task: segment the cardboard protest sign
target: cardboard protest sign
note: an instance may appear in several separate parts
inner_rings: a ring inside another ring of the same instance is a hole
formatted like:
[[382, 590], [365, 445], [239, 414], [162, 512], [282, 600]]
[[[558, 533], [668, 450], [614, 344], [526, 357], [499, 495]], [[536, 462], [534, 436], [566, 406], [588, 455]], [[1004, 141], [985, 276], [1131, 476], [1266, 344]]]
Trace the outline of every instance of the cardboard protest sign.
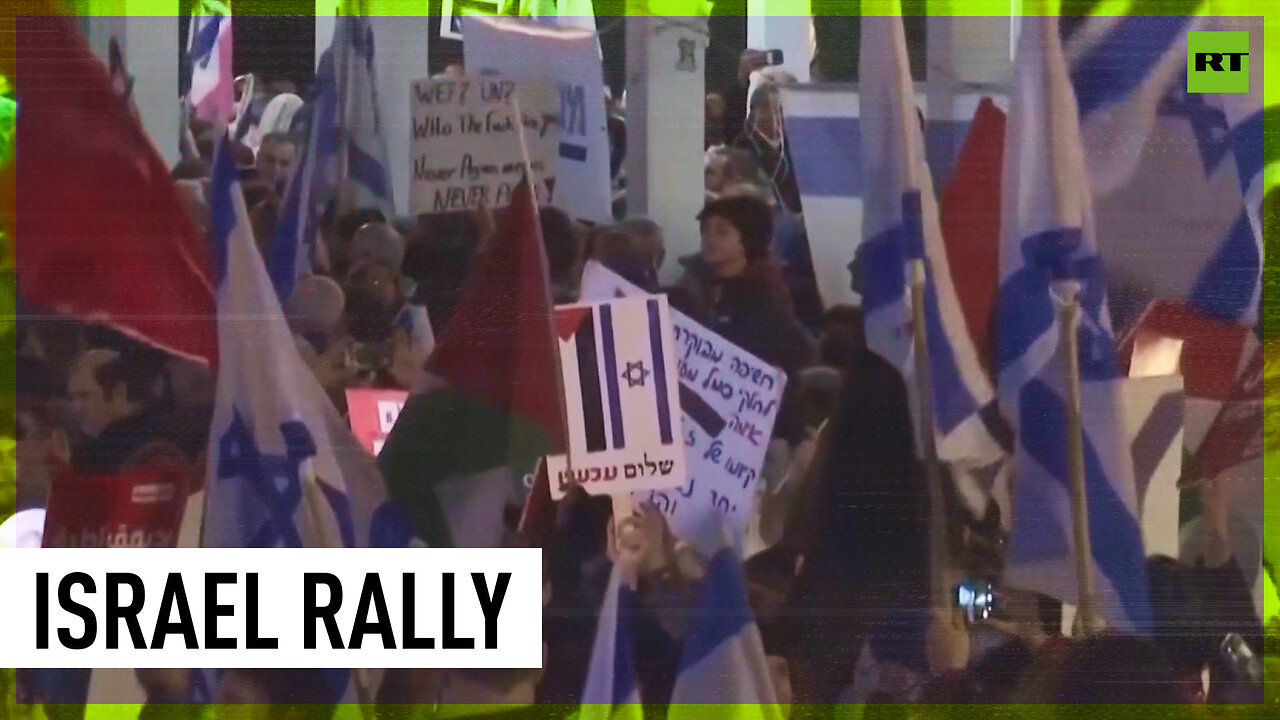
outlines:
[[46, 510], [43, 546], [50, 548], [124, 547], [174, 547], [187, 498], [188, 480], [183, 471], [142, 469], [101, 476], [84, 476], [67, 469], [55, 477]]
[[598, 38], [594, 31], [580, 28], [553, 28], [514, 18], [469, 16], [465, 24], [465, 62], [469, 72], [483, 74], [492, 72], [512, 78], [550, 81], [559, 87], [558, 109], [563, 128], [556, 159], [556, 204], [574, 218], [597, 223], [613, 222], [610, 165], [610, 150], [605, 112], [603, 74]]
[[678, 388], [673, 348], [673, 330], [666, 297], [656, 296], [559, 307], [555, 308], [569, 437], [569, 456], [554, 456], [546, 459], [552, 497], [562, 497], [567, 486], [576, 481], [590, 494], [618, 494], [637, 490], [666, 489], [680, 486], [686, 479], [685, 452], [680, 430]]
[[411, 208], [414, 215], [470, 210], [483, 206], [494, 210], [509, 205], [512, 192], [526, 174], [519, 133], [522, 128], [534, 179], [545, 185], [541, 202], [553, 201], [547, 190], [554, 189], [554, 160], [559, 140], [559, 100], [552, 84], [491, 77], [475, 78], [439, 78], [413, 82], [411, 102], [414, 164], [411, 185]]
[[[672, 311], [679, 393], [688, 477], [683, 487], [667, 490], [658, 489], [636, 494], [636, 500], [654, 503], [666, 516], [675, 535], [691, 538], [708, 513], [720, 513], [729, 527], [742, 532], [755, 512], [760, 474], [786, 382], [785, 373], [750, 354], [677, 311]], [[588, 262], [583, 273], [582, 294], [584, 298], [626, 297], [646, 294], [596, 262]]]
[[353, 433], [359, 442], [375, 456], [379, 454], [386, 439], [389, 435], [408, 396], [407, 391], [363, 388], [346, 389], [349, 422]]

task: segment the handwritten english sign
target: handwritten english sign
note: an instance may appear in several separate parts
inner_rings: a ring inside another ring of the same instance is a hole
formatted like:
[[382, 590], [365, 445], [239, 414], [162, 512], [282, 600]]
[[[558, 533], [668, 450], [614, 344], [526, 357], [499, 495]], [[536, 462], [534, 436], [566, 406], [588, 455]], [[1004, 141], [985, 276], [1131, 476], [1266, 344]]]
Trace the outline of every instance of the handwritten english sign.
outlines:
[[554, 189], [554, 160], [560, 136], [559, 101], [556, 89], [547, 82], [526, 82], [494, 77], [475, 78], [439, 78], [413, 82], [411, 105], [414, 160], [410, 203], [414, 214], [431, 214], [475, 209], [482, 206], [495, 209], [509, 205], [512, 192], [526, 173], [519, 132], [523, 132], [533, 178], [541, 184], [545, 202], [551, 202], [550, 190]]
[[363, 446], [376, 457], [380, 452], [396, 421], [406, 401], [408, 393], [400, 390], [353, 388], [346, 391], [349, 421], [353, 433]]
[[[677, 537], [694, 538], [709, 514], [719, 514], [737, 533], [745, 530], [756, 509], [761, 470], [777, 417], [787, 375], [678, 312], [671, 312], [688, 479], [681, 488], [652, 490], [634, 495], [638, 501], [653, 503], [663, 512]], [[588, 262], [583, 272], [582, 298], [626, 297], [646, 294], [596, 262]]]
[[679, 397], [670, 312], [664, 295], [558, 307], [555, 311], [569, 431], [569, 456], [554, 456], [547, 459], [548, 478], [553, 498], [561, 498], [569, 485], [576, 483], [589, 493], [617, 495], [638, 490], [671, 489], [685, 483], [686, 462], [679, 417]]

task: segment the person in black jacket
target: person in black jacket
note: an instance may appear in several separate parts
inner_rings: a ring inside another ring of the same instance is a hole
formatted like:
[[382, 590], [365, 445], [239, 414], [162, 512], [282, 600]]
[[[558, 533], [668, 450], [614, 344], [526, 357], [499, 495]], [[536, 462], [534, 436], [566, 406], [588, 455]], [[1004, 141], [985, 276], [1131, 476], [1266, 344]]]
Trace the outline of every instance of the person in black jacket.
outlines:
[[[812, 364], [816, 357], [816, 342], [794, 315], [786, 284], [771, 254], [772, 213], [764, 201], [748, 196], [737, 196], [709, 201], [699, 215], [702, 239], [700, 254], [680, 259], [686, 271], [674, 292], [669, 293], [673, 306], [738, 346], [786, 372], [789, 378], [797, 377], [799, 371]], [[787, 393], [775, 427], [775, 435], [795, 445], [805, 436], [797, 402]], [[788, 392], [799, 384], [788, 382]]]
[[806, 507], [798, 507], [794, 527], [805, 536], [790, 540], [802, 549], [804, 560], [788, 603], [792, 626], [792, 674], [796, 703], [831, 703], [850, 682], [862, 642], [869, 640], [877, 661], [892, 661], [921, 672], [925, 669], [924, 639], [929, 620], [929, 498], [921, 464], [917, 461], [906, 386], [899, 372], [884, 359], [862, 346], [851, 357], [835, 415], [831, 420], [830, 436], [822, 473]]

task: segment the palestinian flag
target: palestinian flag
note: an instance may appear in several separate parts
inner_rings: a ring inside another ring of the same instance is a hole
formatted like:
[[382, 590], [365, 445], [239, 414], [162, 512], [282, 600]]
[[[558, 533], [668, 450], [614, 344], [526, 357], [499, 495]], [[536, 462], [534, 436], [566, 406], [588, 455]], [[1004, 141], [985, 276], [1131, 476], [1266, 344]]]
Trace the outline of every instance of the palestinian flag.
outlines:
[[503, 533], [503, 512], [508, 505], [520, 506], [522, 476], [533, 471], [539, 458], [566, 452], [563, 406], [560, 396], [558, 358], [545, 257], [534, 194], [526, 182], [517, 188], [501, 229], [473, 268], [454, 316], [426, 364], [424, 374], [403, 409], [378, 458], [391, 496], [412, 515], [418, 535], [433, 547], [481, 547], [497, 545]]

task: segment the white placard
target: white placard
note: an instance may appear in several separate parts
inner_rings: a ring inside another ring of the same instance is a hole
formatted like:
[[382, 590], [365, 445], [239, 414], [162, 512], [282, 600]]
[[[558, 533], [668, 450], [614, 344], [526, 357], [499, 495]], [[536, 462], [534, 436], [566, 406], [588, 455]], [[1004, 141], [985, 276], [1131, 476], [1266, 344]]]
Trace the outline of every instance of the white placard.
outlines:
[[[685, 486], [670, 490], [656, 490], [635, 494], [638, 501], [651, 502], [664, 512], [676, 536], [693, 540], [709, 513], [720, 513], [728, 527], [743, 532], [755, 512], [761, 471], [786, 382], [786, 374], [676, 311], [672, 311], [677, 371], [679, 376], [683, 434], [689, 478]], [[597, 298], [645, 295], [643, 291], [595, 262], [588, 262], [583, 270], [582, 297]]]
[[507, 77], [549, 81], [558, 85], [560, 116], [563, 125], [555, 173], [557, 179], [554, 203], [575, 218], [597, 223], [612, 222], [612, 197], [610, 179], [610, 151], [605, 113], [603, 76], [598, 38], [593, 31], [575, 28], [553, 28], [512, 17], [467, 17], [465, 35], [465, 61], [469, 73], [479, 75], [494, 73]]
[[549, 456], [547, 470], [553, 498], [562, 497], [568, 485], [575, 482], [592, 494], [618, 494], [639, 490], [678, 488], [686, 480], [686, 465], [679, 413], [679, 394], [673, 346], [673, 328], [665, 295], [556, 307], [556, 315], [569, 437], [570, 456]]
[[[540, 549], [136, 549], [0, 549], [8, 589], [0, 597], [0, 615], [21, 620], [0, 635], [0, 666], [22, 668], [210, 667], [291, 668], [539, 668], [542, 662], [542, 566]], [[140, 599], [139, 611], [108, 614], [108, 606], [129, 608]], [[411, 637], [434, 648], [408, 648]], [[337, 603], [330, 622], [320, 610]], [[406, 611], [407, 586], [412, 588], [412, 612]], [[210, 648], [223, 638], [235, 647]]]
[[[553, 163], [559, 141], [558, 100], [554, 86], [543, 82], [518, 82], [507, 78], [488, 77], [480, 78], [440, 78], [416, 81], [412, 87], [413, 174], [411, 184], [411, 208], [415, 215], [471, 210], [481, 207], [496, 209], [506, 207], [526, 171], [518, 130], [522, 126], [534, 178], [539, 182], [541, 201], [550, 202], [546, 188], [554, 188]], [[520, 119], [514, 114], [518, 103]]]
[[463, 37], [463, 26], [465, 17], [471, 15], [486, 15], [493, 16], [498, 14], [500, 10], [500, 3], [487, 0], [442, 0], [440, 37], [461, 41]]

